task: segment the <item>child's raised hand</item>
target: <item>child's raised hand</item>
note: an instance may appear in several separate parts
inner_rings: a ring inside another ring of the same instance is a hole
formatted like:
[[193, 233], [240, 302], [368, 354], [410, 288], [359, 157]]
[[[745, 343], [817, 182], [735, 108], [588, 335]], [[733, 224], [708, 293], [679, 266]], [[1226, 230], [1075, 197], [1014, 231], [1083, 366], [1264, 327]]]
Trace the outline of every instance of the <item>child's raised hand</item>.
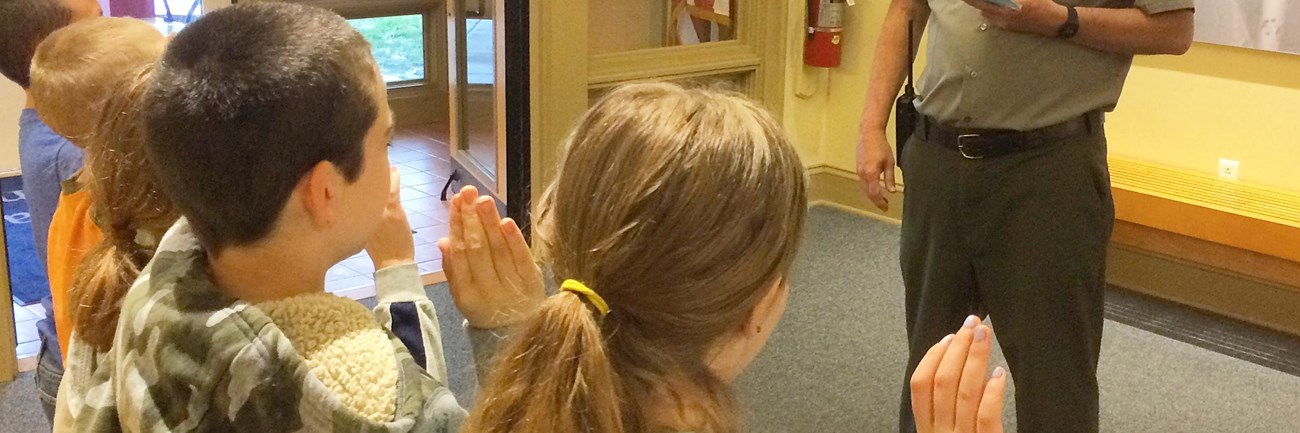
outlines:
[[541, 271], [535, 262], [521, 231], [513, 220], [500, 218], [497, 208], [491, 197], [479, 196], [476, 187], [467, 186], [451, 200], [449, 237], [440, 239], [438, 245], [443, 255], [444, 268], [454, 301], [471, 326], [488, 329], [513, 325], [523, 320], [537, 308], [545, 297]]
[[373, 261], [375, 269], [379, 270], [389, 267], [404, 264], [414, 263], [414, 242], [407, 214], [402, 206], [399, 193], [400, 189], [400, 175], [395, 166], [390, 168], [390, 189], [381, 222], [371, 238], [366, 244], [365, 249]]
[[957, 334], [946, 337], [928, 351], [911, 377], [910, 384], [913, 411], [918, 433], [1003, 433], [1001, 417], [1007, 376], [1002, 368], [998, 368], [986, 383], [984, 375], [988, 364], [992, 337], [990, 328], [982, 324], [977, 317], [971, 316]]

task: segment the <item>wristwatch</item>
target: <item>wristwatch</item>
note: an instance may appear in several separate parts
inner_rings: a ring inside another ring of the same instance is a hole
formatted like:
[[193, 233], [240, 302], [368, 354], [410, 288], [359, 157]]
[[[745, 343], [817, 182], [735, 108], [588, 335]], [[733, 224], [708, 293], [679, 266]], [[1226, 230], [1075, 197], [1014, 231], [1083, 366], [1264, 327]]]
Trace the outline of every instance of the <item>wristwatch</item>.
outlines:
[[1079, 28], [1079, 18], [1077, 10], [1074, 6], [1067, 6], [1067, 20], [1059, 28], [1057, 34], [1058, 37], [1064, 39], [1070, 39], [1077, 35]]

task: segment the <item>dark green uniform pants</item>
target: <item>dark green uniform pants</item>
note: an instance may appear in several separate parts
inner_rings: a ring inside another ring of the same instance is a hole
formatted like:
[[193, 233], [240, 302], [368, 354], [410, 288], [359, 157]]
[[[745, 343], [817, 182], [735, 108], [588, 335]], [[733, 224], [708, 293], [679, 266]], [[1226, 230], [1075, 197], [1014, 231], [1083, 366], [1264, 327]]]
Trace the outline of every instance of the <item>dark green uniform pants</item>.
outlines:
[[993, 323], [1015, 385], [1019, 433], [1097, 433], [1099, 404], [1096, 375], [1103, 324], [1104, 261], [1114, 216], [1106, 156], [1106, 141], [1101, 126], [1094, 131], [1008, 155], [971, 161], [955, 150], [926, 142], [918, 133], [904, 150], [905, 197], [901, 244], [901, 265], [906, 291], [906, 315], [910, 354], [903, 392], [899, 431], [915, 432], [907, 380], [928, 349], [946, 335], [957, 331], [967, 315], [987, 313]]

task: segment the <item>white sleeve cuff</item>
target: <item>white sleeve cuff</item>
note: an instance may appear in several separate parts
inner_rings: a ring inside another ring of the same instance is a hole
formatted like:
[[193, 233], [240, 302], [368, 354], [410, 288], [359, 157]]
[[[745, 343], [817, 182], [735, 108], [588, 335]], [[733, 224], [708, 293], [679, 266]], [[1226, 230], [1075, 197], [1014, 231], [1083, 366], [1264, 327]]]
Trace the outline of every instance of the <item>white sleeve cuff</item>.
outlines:
[[417, 265], [413, 263], [392, 266], [379, 270], [374, 273], [377, 303], [381, 305], [399, 302], [412, 302], [428, 299], [419, 275], [419, 271]]

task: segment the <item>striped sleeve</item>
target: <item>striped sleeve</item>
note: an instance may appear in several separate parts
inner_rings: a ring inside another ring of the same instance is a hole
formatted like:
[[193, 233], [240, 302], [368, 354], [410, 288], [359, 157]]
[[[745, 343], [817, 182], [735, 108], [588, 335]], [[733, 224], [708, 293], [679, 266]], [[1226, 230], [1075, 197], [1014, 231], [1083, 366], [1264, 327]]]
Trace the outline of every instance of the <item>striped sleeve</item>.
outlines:
[[443, 386], [448, 384], [448, 375], [440, 328], [434, 306], [428, 297], [421, 282], [416, 264], [405, 264], [377, 270], [375, 274], [377, 303], [374, 313], [379, 323], [399, 338], [418, 364]]

